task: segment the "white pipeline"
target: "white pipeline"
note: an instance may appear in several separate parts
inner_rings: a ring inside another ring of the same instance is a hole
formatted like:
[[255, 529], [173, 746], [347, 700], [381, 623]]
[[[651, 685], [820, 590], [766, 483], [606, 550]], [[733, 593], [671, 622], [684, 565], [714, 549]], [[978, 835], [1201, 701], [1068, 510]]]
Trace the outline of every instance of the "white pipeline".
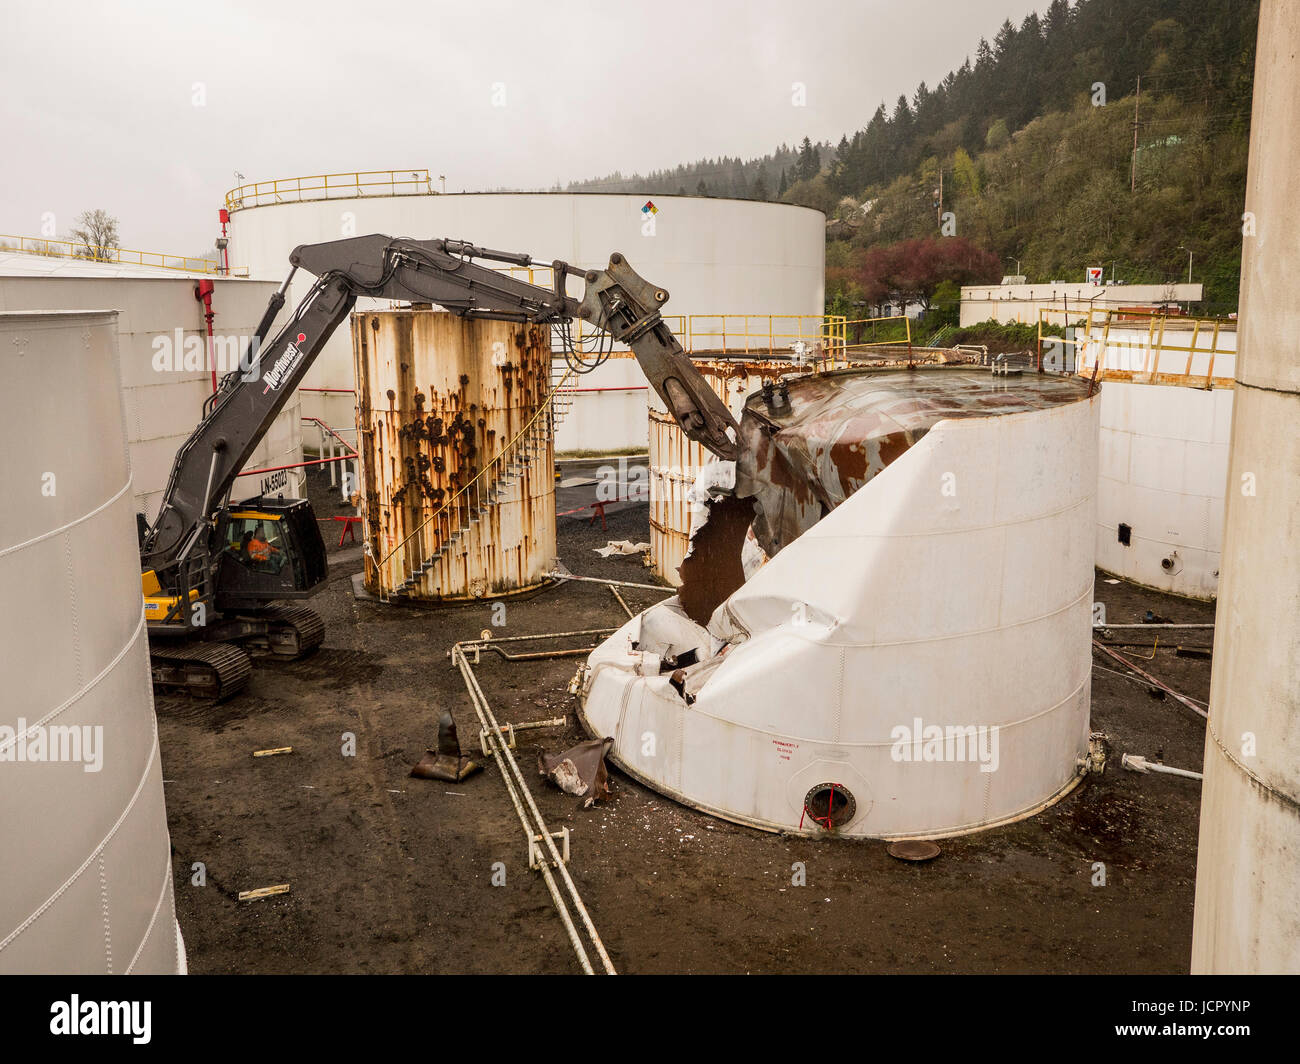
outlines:
[[[520, 817], [530, 838], [538, 834], [560, 876], [607, 974], [617, 974], [590, 916], [573, 882], [519, 767], [510, 750], [504, 734], [493, 713], [459, 644], [452, 648], [452, 659], [458, 664], [483, 728], [487, 733], [500, 769], [518, 809], [518, 797], [522, 798], [536, 824], [535, 831]], [[573, 928], [567, 911], [554, 891], [553, 896], [586, 971], [591, 972], [590, 964]], [[538, 864], [550, 887], [552, 882], [547, 862], [544, 857]], [[508, 779], [512, 773], [518, 788], [518, 796]]]
[[1203, 774], [1201, 773], [1169, 766], [1153, 761], [1148, 761], [1144, 756], [1125, 753], [1121, 759], [1122, 766], [1128, 770], [1142, 773], [1153, 772], [1178, 776], [1199, 780], [1203, 780]]

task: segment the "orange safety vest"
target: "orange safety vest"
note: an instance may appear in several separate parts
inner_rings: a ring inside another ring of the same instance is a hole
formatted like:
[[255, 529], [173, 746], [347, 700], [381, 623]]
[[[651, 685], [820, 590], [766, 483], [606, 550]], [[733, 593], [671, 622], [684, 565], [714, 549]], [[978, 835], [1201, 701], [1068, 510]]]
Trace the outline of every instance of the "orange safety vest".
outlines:
[[268, 561], [271, 549], [269, 542], [255, 538], [248, 543], [248, 549], [249, 557], [255, 561]]

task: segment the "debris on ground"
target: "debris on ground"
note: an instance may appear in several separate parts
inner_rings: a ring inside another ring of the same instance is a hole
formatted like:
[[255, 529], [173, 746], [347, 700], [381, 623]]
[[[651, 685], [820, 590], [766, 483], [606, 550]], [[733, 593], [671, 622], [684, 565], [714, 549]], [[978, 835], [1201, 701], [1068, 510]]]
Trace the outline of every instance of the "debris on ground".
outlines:
[[238, 901], [246, 901], [259, 900], [266, 897], [289, 893], [291, 885], [286, 883], [246, 891], [238, 892]]
[[633, 543], [627, 540], [614, 541], [610, 540], [604, 548], [593, 548], [594, 552], [606, 558], [616, 554], [632, 556], [646, 552], [650, 549], [650, 544], [646, 542]]
[[445, 710], [439, 720], [437, 749], [429, 749], [424, 756], [411, 770], [410, 776], [414, 778], [442, 780], [448, 782], [460, 782], [481, 770], [483, 766], [462, 753], [454, 720]]
[[566, 793], [579, 797], [585, 797], [584, 808], [609, 795], [608, 774], [605, 758], [614, 742], [612, 737], [584, 741], [558, 754], [539, 753], [539, 772]]

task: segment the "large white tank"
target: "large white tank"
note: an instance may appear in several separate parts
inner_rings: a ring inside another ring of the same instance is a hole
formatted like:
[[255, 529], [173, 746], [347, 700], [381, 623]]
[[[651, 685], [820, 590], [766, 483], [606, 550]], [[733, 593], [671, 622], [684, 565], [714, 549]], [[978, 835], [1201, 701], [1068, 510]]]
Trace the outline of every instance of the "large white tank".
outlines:
[[[212, 391], [203, 304], [193, 295], [197, 277], [177, 276], [174, 270], [156, 270], [153, 275], [116, 275], [108, 264], [86, 263], [67, 265], [52, 275], [6, 273], [32, 260], [47, 261], [36, 255], [12, 255], [0, 260], [0, 310], [81, 309], [116, 308], [123, 395], [136, 510], [154, 519], [176, 455], [202, 417], [203, 403]], [[276, 286], [271, 283], [216, 277], [213, 298], [213, 352], [220, 365], [239, 359], [234, 347], [252, 335]], [[255, 471], [301, 463], [303, 434], [299, 393], [293, 394], [244, 468]], [[272, 474], [251, 474], [237, 479], [233, 497], [239, 499], [263, 492], [303, 497], [303, 470], [299, 468]], [[350, 406], [344, 426], [353, 424]]]
[[1236, 327], [1201, 327], [1172, 321], [1161, 325], [1162, 342], [1174, 347], [1197, 347], [1197, 355], [1153, 346], [1149, 327], [1110, 327], [1105, 345], [1098, 340], [1081, 347], [1082, 375], [1089, 376], [1098, 357], [1101, 361], [1099, 377], [1107, 383], [1102, 391], [1096, 549], [1098, 567], [1128, 580], [1174, 594], [1210, 600], [1216, 595], [1220, 562], [1236, 348]]
[[183, 950], [175, 918], [169, 841], [141, 595], [133, 504], [119, 382], [116, 313], [82, 312], [0, 313], [0, 355], [5, 381], [0, 400], [7, 460], [0, 464], [0, 637], [4, 663], [0, 726], [0, 925], [0, 973], [174, 973], [184, 968]]
[[1245, 239], [1242, 263], [1242, 330], [1231, 441], [1222, 576], [1218, 598], [1209, 716], [1206, 733], [1191, 961], [1192, 973], [1300, 973], [1300, 749], [1300, 481], [1300, 362], [1293, 339], [1300, 256], [1293, 236], [1300, 227], [1300, 203], [1295, 194], [1295, 160], [1300, 150], [1300, 6], [1281, 0], [1265, 0], [1260, 9], [1245, 207], [1258, 229]]
[[[290, 181], [263, 184], [261, 195], [230, 196], [230, 261], [256, 278], [281, 280], [288, 271], [288, 257], [294, 246], [377, 232], [420, 239], [454, 237], [485, 247], [531, 254], [544, 264], [558, 258], [577, 266], [605, 268], [612, 251], [621, 251], [640, 275], [671, 293], [665, 315], [770, 314], [821, 315], [824, 308], [824, 215], [816, 210], [783, 204], [684, 196], [652, 197], [658, 213], [647, 216], [645, 195], [549, 193], [385, 194], [384, 185], [366, 185], [366, 194], [344, 198], [335, 188], [329, 200], [309, 200], [320, 192], [298, 192]], [[354, 388], [350, 346], [346, 336], [334, 336], [305, 380], [305, 388]], [[305, 410], [330, 422], [348, 424], [352, 413], [350, 394], [307, 392]], [[627, 386], [627, 367], [611, 362], [581, 381], [586, 388]], [[560, 430], [558, 450], [585, 446], [578, 436], [583, 399]], [[292, 304], [306, 292], [312, 278], [298, 275], [291, 286]], [[409, 174], [398, 174], [397, 192], [413, 189]], [[601, 444], [620, 447], [629, 441], [617, 432]], [[641, 442], [645, 421], [643, 404], [634, 426]], [[386, 309], [386, 305], [363, 299], [357, 309]], [[549, 270], [534, 279], [549, 287]]]
[[[967, 371], [938, 371], [911, 404], [882, 402], [870, 391], [840, 409], [808, 400], [809, 426], [819, 410], [832, 443], [810, 457], [832, 480], [883, 463], [885, 467], [779, 552], [714, 610], [706, 630], [688, 619], [673, 598], [632, 619], [591, 654], [580, 691], [583, 720], [593, 735], [614, 737], [612, 756], [626, 771], [666, 794], [719, 816], [769, 830], [877, 837], [939, 836], [975, 830], [1029, 814], [1064, 794], [1079, 780], [1088, 747], [1098, 399], [1073, 378], [999, 379]], [[845, 408], [889, 433], [851, 442], [838, 417]], [[952, 388], [964, 412], [927, 427], [919, 420]], [[913, 377], [904, 371], [879, 377], [902, 401]], [[1038, 390], [1018, 413], [1000, 413], [1020, 389]], [[805, 402], [791, 382], [791, 402]]]

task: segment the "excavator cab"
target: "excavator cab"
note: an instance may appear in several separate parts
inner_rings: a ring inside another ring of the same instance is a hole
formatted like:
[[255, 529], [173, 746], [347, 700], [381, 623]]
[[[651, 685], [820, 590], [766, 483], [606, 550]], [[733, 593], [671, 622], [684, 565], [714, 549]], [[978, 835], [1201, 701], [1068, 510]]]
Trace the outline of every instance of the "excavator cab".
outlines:
[[215, 606], [221, 611], [254, 609], [273, 601], [309, 597], [327, 580], [326, 549], [310, 503], [304, 499], [274, 499], [256, 498], [224, 509], [217, 520], [216, 543], [220, 550], [215, 583]]

